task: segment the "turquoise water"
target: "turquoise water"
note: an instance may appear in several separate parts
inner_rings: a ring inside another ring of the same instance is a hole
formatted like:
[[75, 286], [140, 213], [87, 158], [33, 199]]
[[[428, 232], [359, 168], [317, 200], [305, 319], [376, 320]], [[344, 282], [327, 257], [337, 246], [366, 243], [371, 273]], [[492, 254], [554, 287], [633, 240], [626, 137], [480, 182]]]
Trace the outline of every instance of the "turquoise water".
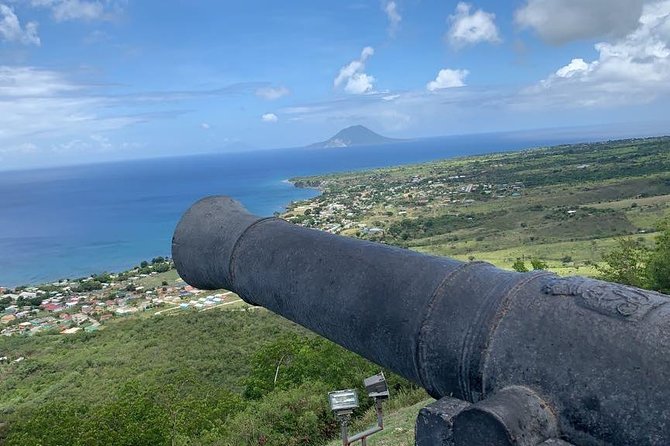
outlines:
[[222, 194], [237, 198], [251, 211], [259, 215], [268, 215], [281, 210], [290, 202], [315, 196], [316, 191], [298, 189], [283, 180], [293, 176], [362, 169], [419, 162], [456, 156], [524, 148], [570, 141], [564, 139], [542, 140], [508, 134], [486, 135], [419, 140], [412, 142], [342, 149], [283, 149], [233, 154], [204, 155], [33, 170], [2, 172], [0, 176], [0, 285], [12, 286], [79, 277], [105, 271], [120, 271], [158, 255], [169, 255], [171, 236], [179, 217], [192, 203], [203, 196]]

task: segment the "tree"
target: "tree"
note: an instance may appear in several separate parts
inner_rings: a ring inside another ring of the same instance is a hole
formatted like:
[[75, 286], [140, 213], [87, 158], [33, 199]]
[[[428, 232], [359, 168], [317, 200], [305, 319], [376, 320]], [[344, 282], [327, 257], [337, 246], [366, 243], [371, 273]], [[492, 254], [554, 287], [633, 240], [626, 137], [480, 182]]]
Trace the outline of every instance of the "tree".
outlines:
[[97, 280], [89, 280], [84, 282], [80, 282], [77, 287], [77, 291], [82, 292], [88, 292], [96, 290], [99, 290], [103, 288], [102, 283]]
[[529, 271], [525, 263], [521, 258], [517, 258], [515, 262], [513, 263], [512, 267], [515, 271], [520, 272], [527, 272]]
[[535, 258], [536, 259], [531, 259], [531, 265], [534, 271], [535, 270], [548, 270], [548, 264], [545, 262], [539, 259]]
[[626, 237], [618, 240], [617, 245], [613, 250], [603, 255], [604, 265], [595, 267], [600, 273], [600, 277], [604, 280], [643, 288], [649, 286], [649, 279], [647, 269], [647, 265], [650, 255], [649, 249], [638, 240], [631, 237]]
[[655, 238], [655, 246], [649, 257], [647, 268], [647, 275], [649, 282], [651, 288], [670, 295], [670, 220], [667, 220], [659, 225], [660, 234]]
[[170, 266], [168, 263], [164, 262], [163, 263], [159, 263], [155, 264], [152, 268], [153, 271], [159, 273], [166, 272], [170, 270]]

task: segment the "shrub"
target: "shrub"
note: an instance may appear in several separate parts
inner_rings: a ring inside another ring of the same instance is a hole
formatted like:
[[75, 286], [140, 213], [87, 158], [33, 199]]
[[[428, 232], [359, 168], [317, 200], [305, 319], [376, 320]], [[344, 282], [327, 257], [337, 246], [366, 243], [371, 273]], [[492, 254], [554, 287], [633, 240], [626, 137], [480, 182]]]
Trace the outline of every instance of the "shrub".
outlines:
[[529, 271], [525, 264], [525, 263], [521, 258], [517, 258], [515, 262], [513, 263], [512, 267], [515, 271], [520, 272], [527, 272]]

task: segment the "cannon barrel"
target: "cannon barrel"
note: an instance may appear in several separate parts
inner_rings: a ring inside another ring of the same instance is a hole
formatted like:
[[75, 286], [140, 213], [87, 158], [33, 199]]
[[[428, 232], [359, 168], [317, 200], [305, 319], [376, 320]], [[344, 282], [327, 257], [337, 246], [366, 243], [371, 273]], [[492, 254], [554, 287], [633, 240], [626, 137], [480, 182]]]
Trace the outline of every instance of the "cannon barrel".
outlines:
[[[486, 416], [503, 425], [507, 416], [515, 426], [501, 434], [510, 442], [480, 444], [525, 444], [628, 445], [670, 445], [670, 298], [662, 294], [581, 277], [562, 278], [545, 271], [520, 273], [503, 270], [483, 262], [463, 262], [300, 227], [277, 218], [261, 218], [250, 214], [237, 201], [221, 196], [201, 199], [184, 214], [175, 231], [172, 244], [173, 260], [182, 279], [199, 289], [230, 289], [250, 304], [263, 306], [424, 387], [435, 399], [454, 397], [472, 404], [455, 417], [454, 435], [477, 436], [468, 430], [467, 419], [476, 421], [469, 426], [487, 426]], [[534, 423], [539, 434], [534, 437], [513, 430]], [[528, 421], [523, 412], [544, 411]], [[458, 429], [458, 418], [465, 420]]]

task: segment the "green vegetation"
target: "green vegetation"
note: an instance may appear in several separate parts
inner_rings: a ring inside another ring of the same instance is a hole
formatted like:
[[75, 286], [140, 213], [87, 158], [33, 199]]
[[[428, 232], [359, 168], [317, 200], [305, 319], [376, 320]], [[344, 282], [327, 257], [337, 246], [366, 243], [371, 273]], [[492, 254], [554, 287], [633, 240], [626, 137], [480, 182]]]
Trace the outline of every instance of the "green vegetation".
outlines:
[[[327, 391], [359, 384], [364, 377], [379, 371], [377, 366], [262, 309], [238, 309], [187, 313], [169, 316], [120, 320], [95, 333], [80, 333], [66, 337], [54, 333], [26, 336], [3, 337], [0, 350], [25, 359], [18, 363], [0, 364], [0, 423], [6, 425], [0, 436], [7, 445], [43, 445], [222, 444], [226, 445], [261, 444], [311, 445], [321, 443], [335, 435], [338, 427], [327, 406]], [[425, 394], [388, 371], [395, 392], [411, 392], [416, 400], [425, 398]]]
[[667, 294], [670, 293], [670, 220], [666, 220], [659, 225], [659, 232], [656, 238], [654, 247], [650, 248], [645, 245], [642, 240], [629, 237], [620, 239], [616, 248], [607, 253], [603, 256], [604, 264], [598, 267], [602, 279], [629, 285], [659, 291]]
[[[414, 398], [407, 400], [405, 395], [394, 395], [394, 398], [387, 403], [384, 407], [388, 414], [384, 417], [385, 425], [385, 429], [381, 432], [369, 438], [368, 443], [369, 446], [414, 446], [414, 426], [417, 414], [421, 408], [434, 401], [431, 399], [426, 399], [412, 405]], [[353, 424], [353, 431], [358, 432], [370, 427], [375, 424], [375, 416], [374, 412], [371, 408], [364, 416]], [[328, 446], [341, 446], [342, 442], [337, 440], [329, 443]]]
[[[175, 288], [174, 307], [110, 319], [101, 331], [63, 336], [55, 330], [0, 338], [0, 357], [12, 355], [10, 361], [0, 362], [0, 444], [15, 445], [251, 445], [337, 445], [338, 426], [327, 405], [326, 393], [337, 388], [360, 387], [362, 378], [380, 371], [375, 365], [267, 311], [240, 302], [207, 311], [179, 310], [179, 279], [167, 259], [158, 257], [122, 274], [103, 274], [71, 282], [75, 290], [110, 296], [135, 292], [136, 297]], [[295, 179], [295, 185], [321, 188], [323, 195], [291, 206], [283, 217], [302, 225], [468, 261], [483, 260], [518, 271], [543, 270], [597, 277], [670, 293], [670, 138], [645, 139], [557, 147], [442, 161], [413, 166]], [[385, 404], [387, 429], [368, 440], [371, 446], [406, 446], [413, 444], [413, 424], [419, 408], [429, 402], [424, 391], [387, 371], [393, 397]], [[361, 397], [361, 407], [355, 414], [352, 430], [362, 430], [375, 422], [370, 402]], [[37, 310], [41, 296], [14, 302], [0, 294], [0, 312], [10, 305]], [[51, 296], [63, 288], [45, 284], [38, 289]]]
[[613, 248], [621, 237], [642, 237], [644, 246], [652, 247], [658, 222], [670, 216], [670, 137], [556, 147], [455, 159], [409, 166], [295, 179], [296, 183], [321, 188], [324, 194], [313, 199], [292, 204], [286, 216], [289, 220], [338, 233], [403, 246], [415, 250], [467, 260], [474, 259], [488, 261], [504, 268], [512, 268], [517, 259], [535, 259], [560, 274], [576, 274], [598, 275], [595, 265], [603, 263], [602, 254]]

